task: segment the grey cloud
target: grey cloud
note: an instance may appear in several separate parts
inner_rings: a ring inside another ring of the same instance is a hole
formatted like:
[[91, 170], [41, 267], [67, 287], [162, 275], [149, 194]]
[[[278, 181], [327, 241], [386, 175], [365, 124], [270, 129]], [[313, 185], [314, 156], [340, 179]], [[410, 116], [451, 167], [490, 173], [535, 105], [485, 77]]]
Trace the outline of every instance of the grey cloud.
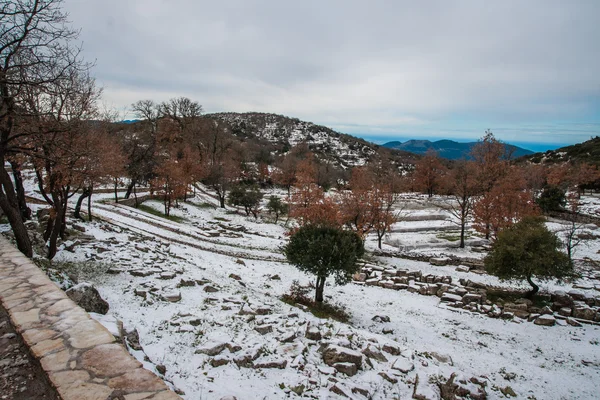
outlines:
[[597, 42], [600, 35], [600, 3], [595, 1], [510, 1], [496, 2], [466, 1], [306, 1], [300, 2], [274, 1], [108, 0], [66, 0], [74, 26], [81, 27], [86, 57], [97, 60], [95, 74], [106, 87], [106, 99], [123, 108], [138, 94], [138, 98], [151, 94], [162, 100], [174, 93], [198, 99], [208, 111], [270, 111], [337, 125], [389, 126], [418, 125], [428, 121], [438, 121], [452, 115], [480, 115], [509, 123], [532, 120], [591, 118], [600, 102], [600, 50]]

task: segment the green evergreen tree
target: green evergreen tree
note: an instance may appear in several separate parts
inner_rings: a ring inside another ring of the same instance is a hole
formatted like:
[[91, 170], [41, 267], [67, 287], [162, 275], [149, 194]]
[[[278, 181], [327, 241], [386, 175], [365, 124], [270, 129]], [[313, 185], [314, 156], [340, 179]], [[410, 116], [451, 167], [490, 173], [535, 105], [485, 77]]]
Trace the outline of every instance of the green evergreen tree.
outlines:
[[498, 277], [502, 280], [513, 280], [518, 281], [527, 280], [533, 289], [525, 296], [531, 299], [538, 291], [540, 287], [532, 281], [533, 277], [543, 281], [554, 279], [560, 280], [575, 276], [572, 264], [567, 255], [557, 249], [562, 245], [556, 235], [547, 229], [542, 218], [538, 217], [527, 217], [514, 225], [500, 232], [492, 250], [484, 260], [487, 272]]
[[293, 234], [289, 242], [284, 248], [284, 253], [290, 263], [296, 266], [299, 270], [316, 275], [317, 279], [316, 283], [315, 302], [319, 303], [323, 301], [323, 293], [325, 282], [328, 276], [333, 275], [337, 284], [344, 284], [350, 282], [352, 275], [358, 271], [357, 261], [364, 253], [364, 245], [362, 240], [356, 233], [335, 228], [306, 225]]

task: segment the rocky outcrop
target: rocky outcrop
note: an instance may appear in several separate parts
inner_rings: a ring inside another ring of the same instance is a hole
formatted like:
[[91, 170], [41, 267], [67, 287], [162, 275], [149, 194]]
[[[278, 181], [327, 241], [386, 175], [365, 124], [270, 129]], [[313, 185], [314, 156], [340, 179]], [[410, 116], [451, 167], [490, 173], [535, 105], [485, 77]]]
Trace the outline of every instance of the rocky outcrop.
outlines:
[[67, 296], [78, 305], [88, 312], [91, 312], [99, 314], [106, 314], [109, 309], [109, 305], [100, 295], [96, 288], [90, 283], [83, 282], [74, 286], [66, 291]]

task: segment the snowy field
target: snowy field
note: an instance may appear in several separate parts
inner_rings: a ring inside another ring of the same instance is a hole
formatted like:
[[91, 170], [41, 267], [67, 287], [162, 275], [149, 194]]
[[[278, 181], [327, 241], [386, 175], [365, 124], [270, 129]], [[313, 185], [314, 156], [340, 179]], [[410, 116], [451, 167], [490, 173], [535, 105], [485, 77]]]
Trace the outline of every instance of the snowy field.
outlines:
[[[402, 399], [418, 395], [433, 399], [440, 398], [439, 385], [456, 373], [454, 381], [473, 394], [485, 392], [488, 398], [559, 399], [598, 399], [600, 391], [600, 325], [542, 327], [521, 319], [503, 320], [445, 307], [437, 297], [354, 284], [335, 286], [331, 280], [325, 288], [326, 301], [343, 305], [353, 317], [348, 324], [323, 319], [279, 301], [295, 279], [306, 285], [313, 279], [286, 263], [280, 249], [286, 239], [284, 221], [274, 224], [267, 215], [257, 220], [233, 209], [221, 210], [212, 196], [202, 193], [171, 211], [183, 220], [180, 224], [124, 206], [104, 202], [111, 194], [95, 195], [93, 210], [103, 221], [76, 224], [84, 233], [64, 243], [53, 263], [61, 268], [72, 262], [68, 270], [80, 280], [93, 283], [110, 305], [110, 314], [123, 321], [127, 330], [137, 328], [143, 348], [152, 365], [166, 366], [165, 378], [185, 393], [185, 399], [219, 399], [227, 395], [243, 399], [321, 398]], [[484, 254], [471, 248], [457, 249], [457, 228], [438, 202], [415, 194], [403, 198], [403, 215], [409, 217], [395, 225], [383, 248], [388, 252], [413, 250], [421, 254], [482, 258]], [[456, 271], [454, 266], [437, 267], [425, 262], [389, 257], [373, 257], [369, 262], [392, 268], [399, 268], [500, 286], [522, 288], [483, 274]], [[575, 251], [575, 258], [586, 261], [588, 274], [579, 284], [581, 292], [599, 297], [600, 280], [593, 280], [593, 271], [599, 260], [600, 234], [593, 225], [583, 228], [587, 238]], [[343, 373], [325, 364], [320, 349], [327, 345], [351, 358], [366, 352], [359, 370]], [[571, 290], [571, 284], [542, 283], [542, 290]], [[600, 209], [598, 198], [587, 199], [586, 210]], [[565, 227], [559, 221], [551, 221], [548, 227], [560, 233]], [[479, 246], [481, 238], [469, 231], [469, 242]], [[378, 247], [374, 236], [367, 239], [368, 250]], [[162, 211], [162, 204], [153, 200], [144, 204]], [[321, 340], [308, 339], [320, 334]]]

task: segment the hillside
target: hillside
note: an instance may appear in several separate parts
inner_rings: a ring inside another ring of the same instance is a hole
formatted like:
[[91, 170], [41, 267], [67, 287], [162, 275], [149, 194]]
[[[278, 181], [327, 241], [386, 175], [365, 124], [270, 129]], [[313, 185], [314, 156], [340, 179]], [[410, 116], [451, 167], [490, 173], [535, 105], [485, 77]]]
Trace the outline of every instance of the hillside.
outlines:
[[245, 113], [224, 112], [205, 115], [205, 117], [212, 118], [228, 123], [234, 135], [244, 140], [253, 140], [265, 142], [275, 146], [280, 152], [285, 152], [292, 147], [305, 142], [311, 150], [320, 158], [327, 160], [344, 168], [365, 164], [369, 160], [377, 155], [390, 157], [398, 163], [413, 163], [416, 157], [408, 152], [384, 148], [380, 146], [352, 136], [337, 132], [327, 127], [293, 118], [275, 114], [251, 112]]
[[600, 137], [596, 136], [596, 137], [584, 142], [569, 146], [564, 147], [554, 150], [550, 150], [543, 153], [536, 153], [523, 158], [535, 163], [554, 163], [571, 162], [578, 163], [583, 162], [598, 165], [600, 165]]
[[[447, 159], [454, 160], [464, 158], [468, 158], [472, 148], [477, 142], [462, 143], [450, 140], [441, 140], [433, 142], [428, 140], [410, 140], [404, 143], [397, 141], [388, 142], [382, 145], [383, 147], [405, 151], [421, 155], [426, 153], [429, 150], [433, 150], [437, 152], [439, 156]], [[534, 154], [532, 151], [518, 147], [513, 145], [507, 144], [508, 148], [512, 153], [514, 158]]]

